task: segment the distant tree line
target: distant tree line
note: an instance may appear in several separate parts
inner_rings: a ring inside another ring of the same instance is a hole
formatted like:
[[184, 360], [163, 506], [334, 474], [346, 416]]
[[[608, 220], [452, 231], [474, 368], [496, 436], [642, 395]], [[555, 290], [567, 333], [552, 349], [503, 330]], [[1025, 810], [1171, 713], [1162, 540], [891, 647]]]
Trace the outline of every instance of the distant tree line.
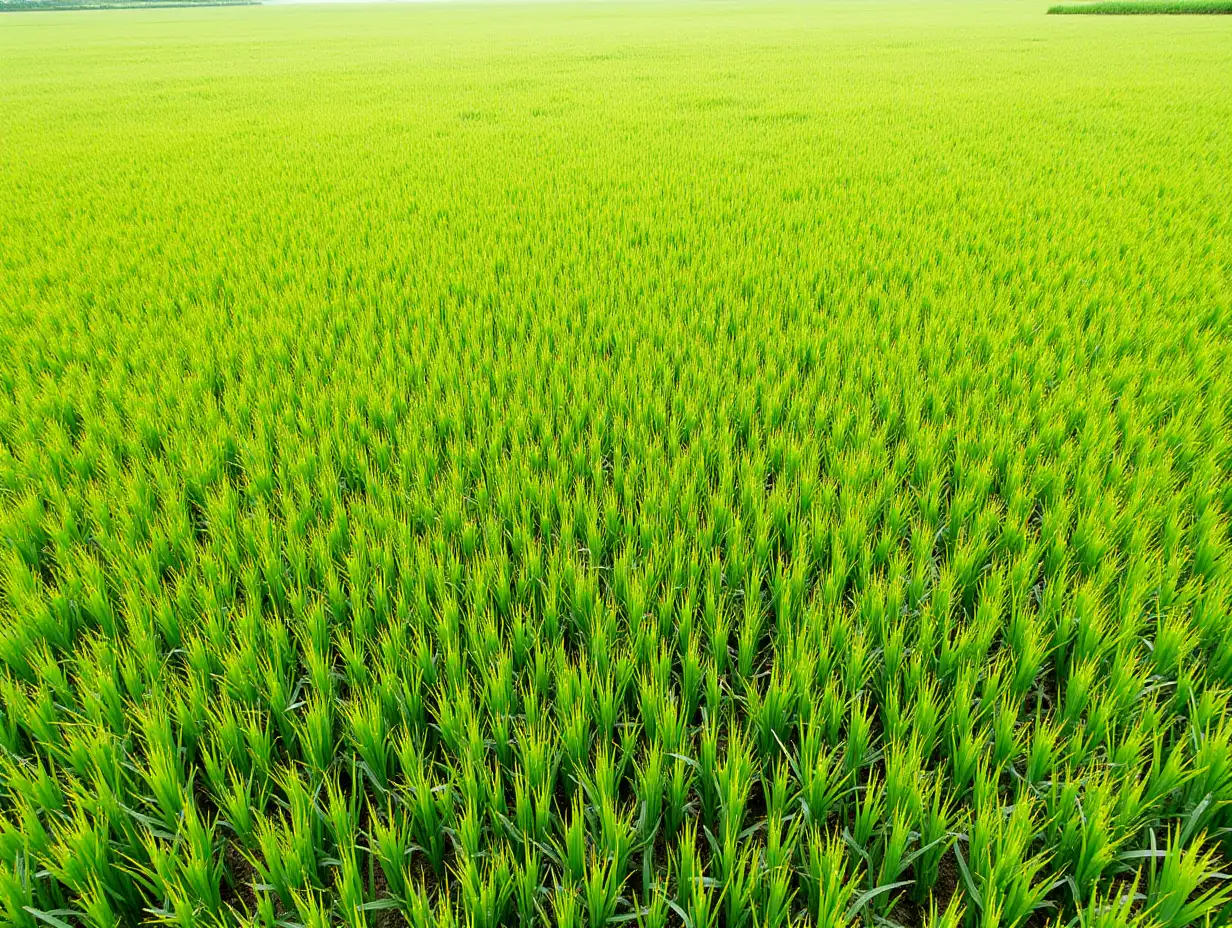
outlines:
[[0, 0], [0, 11], [63, 10], [80, 10], [126, 8], [186, 7], [228, 5], [253, 5], [261, 0]]

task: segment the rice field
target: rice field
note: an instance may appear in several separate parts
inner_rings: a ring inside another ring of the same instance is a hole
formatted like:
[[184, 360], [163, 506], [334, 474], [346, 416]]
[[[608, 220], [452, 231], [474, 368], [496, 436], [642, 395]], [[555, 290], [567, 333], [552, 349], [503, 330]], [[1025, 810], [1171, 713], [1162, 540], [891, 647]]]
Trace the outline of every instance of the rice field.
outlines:
[[1174, 928], [1232, 923], [1232, 20], [1047, 17], [1044, 3], [735, 2], [284, 7], [4, 15], [0, 33], [0, 924], [75, 926], [606, 926], [1052, 926]]

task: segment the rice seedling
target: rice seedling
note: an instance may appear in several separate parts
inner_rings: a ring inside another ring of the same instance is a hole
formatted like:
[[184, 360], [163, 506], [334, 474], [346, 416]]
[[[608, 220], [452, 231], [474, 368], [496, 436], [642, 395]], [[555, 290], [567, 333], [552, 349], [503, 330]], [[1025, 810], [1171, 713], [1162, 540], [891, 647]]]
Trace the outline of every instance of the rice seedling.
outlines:
[[0, 42], [0, 753], [0, 923], [36, 926], [600, 926], [1217, 926], [1232, 920], [1232, 317], [1228, 38], [1218, 20], [1158, 20], [1066, 30], [1024, 0], [998, 6], [714, 5], [664, 4], [250, 8], [98, 16], [5, 14]]

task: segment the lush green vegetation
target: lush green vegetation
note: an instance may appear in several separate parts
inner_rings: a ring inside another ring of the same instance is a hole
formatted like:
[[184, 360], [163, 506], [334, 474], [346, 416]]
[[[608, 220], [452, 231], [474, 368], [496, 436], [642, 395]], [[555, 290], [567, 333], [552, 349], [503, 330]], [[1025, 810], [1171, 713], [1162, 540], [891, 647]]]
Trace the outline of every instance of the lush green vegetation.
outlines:
[[1095, 0], [1095, 2], [1066, 3], [1052, 6], [1047, 11], [1051, 14], [1232, 14], [1232, 0]]
[[93, 10], [135, 8], [162, 8], [246, 5], [259, 2], [259, 0], [0, 0], [0, 12], [32, 12], [74, 10]]
[[802, 924], [1180, 926], [1227, 924], [1232, 784], [1232, 31], [1220, 21], [1168, 20], [1077, 29], [1022, 4], [721, 4], [173, 10], [5, 17], [0, 48], [0, 921], [17, 926], [501, 924], [747, 926]]

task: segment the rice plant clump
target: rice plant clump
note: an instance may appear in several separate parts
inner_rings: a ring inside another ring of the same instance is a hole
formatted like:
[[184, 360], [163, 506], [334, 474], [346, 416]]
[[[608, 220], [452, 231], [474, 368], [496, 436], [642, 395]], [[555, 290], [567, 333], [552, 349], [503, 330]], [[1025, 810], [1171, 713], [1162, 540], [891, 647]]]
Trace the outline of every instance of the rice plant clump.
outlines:
[[1138, 22], [1157, 43], [1107, 30], [1063, 30], [1032, 4], [930, 3], [924, 7], [646, 4], [247, 9], [6, 16], [0, 44], [0, 750], [0, 924], [76, 926], [788, 926], [1218, 926], [1232, 919], [1232, 147], [1232, 45], [1218, 23]]

